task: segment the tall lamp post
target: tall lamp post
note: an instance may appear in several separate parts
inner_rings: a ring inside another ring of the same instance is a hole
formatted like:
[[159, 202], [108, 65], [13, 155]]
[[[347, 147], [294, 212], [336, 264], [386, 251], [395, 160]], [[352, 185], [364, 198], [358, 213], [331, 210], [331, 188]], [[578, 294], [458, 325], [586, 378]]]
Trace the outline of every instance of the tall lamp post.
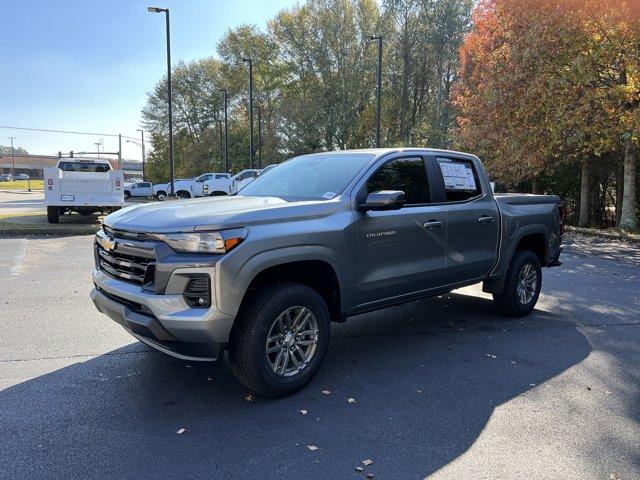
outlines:
[[8, 137], [10, 140], [11, 144], [11, 148], [12, 168], [12, 175], [14, 178], [15, 180], [15, 159], [14, 146], [13, 142], [15, 138], [15, 137], [10, 136], [12, 137]]
[[255, 106], [254, 109], [257, 110], [258, 120], [258, 149], [257, 147], [258, 153], [258, 168], [262, 170], [262, 139], [261, 130], [262, 132], [261, 125], [262, 121], [261, 110], [260, 106]]
[[222, 128], [223, 121], [219, 119], [215, 120], [218, 124], [219, 128], [220, 148], [220, 152], [221, 158], [220, 157], [221, 163], [221, 168], [223, 168], [224, 160], [223, 138], [223, 126]]
[[171, 63], [170, 44], [170, 19], [169, 8], [148, 7], [148, 11], [152, 13], [165, 13], [166, 27], [167, 60], [167, 83], [168, 105], [169, 146], [170, 193], [171, 198], [175, 196], [174, 185], [174, 162], [173, 139], [172, 99]]
[[144, 182], [146, 180], [145, 173], [145, 166], [146, 158], [145, 151], [144, 134], [144, 130], [142, 129], [135, 129], [141, 133], [141, 143], [142, 163], [142, 177]]
[[248, 63], [249, 71], [249, 104], [248, 108], [249, 114], [249, 123], [250, 127], [249, 132], [249, 146], [250, 164], [250, 168], [253, 169], [254, 168], [253, 155], [253, 85], [252, 62], [252, 58], [243, 58], [242, 60]]
[[226, 89], [219, 89], [223, 93], [224, 113], [224, 172], [229, 173], [228, 152], [228, 119], [227, 115], [228, 109], [228, 93]]
[[382, 66], [382, 36], [369, 36], [369, 39], [377, 41], [378, 51], [377, 79], [377, 87], [376, 91], [377, 101], [376, 128], [376, 147], [380, 148], [381, 144], [381, 88]]

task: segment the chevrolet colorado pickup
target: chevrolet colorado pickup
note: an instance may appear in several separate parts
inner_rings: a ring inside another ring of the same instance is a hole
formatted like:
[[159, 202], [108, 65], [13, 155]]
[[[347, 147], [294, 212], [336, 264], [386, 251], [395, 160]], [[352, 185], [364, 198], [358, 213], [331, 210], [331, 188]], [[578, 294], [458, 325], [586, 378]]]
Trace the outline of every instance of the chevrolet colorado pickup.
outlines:
[[563, 230], [563, 210], [556, 195], [494, 194], [479, 158], [469, 154], [431, 149], [397, 148], [320, 153], [296, 157], [259, 176], [238, 195], [127, 207], [108, 216], [95, 238], [92, 298], [98, 310], [112, 318], [139, 340], [160, 351], [186, 360], [220, 361], [226, 348], [236, 377], [252, 391], [266, 397], [284, 396], [303, 388], [317, 372], [327, 350], [331, 322], [341, 322], [353, 315], [439, 294], [480, 282], [504, 314], [526, 316], [536, 305], [542, 282], [541, 267], [558, 266]]

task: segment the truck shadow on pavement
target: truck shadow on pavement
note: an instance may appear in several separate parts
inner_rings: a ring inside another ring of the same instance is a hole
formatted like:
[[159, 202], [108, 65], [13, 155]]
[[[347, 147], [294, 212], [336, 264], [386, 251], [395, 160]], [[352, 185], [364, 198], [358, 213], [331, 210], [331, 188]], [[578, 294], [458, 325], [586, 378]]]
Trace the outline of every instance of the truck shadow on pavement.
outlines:
[[367, 458], [375, 462], [364, 470], [382, 478], [424, 478], [462, 455], [478, 438], [498, 405], [528, 395], [530, 390], [587, 358], [592, 348], [583, 334], [564, 318], [542, 310], [521, 321], [497, 316], [489, 300], [456, 293], [353, 318], [345, 324], [335, 326], [327, 358], [317, 377], [303, 392], [281, 400], [254, 399], [232, 376], [228, 361], [220, 367], [180, 362], [135, 343], [0, 391], [2, 478], [250, 478], [357, 478], [354, 468]]

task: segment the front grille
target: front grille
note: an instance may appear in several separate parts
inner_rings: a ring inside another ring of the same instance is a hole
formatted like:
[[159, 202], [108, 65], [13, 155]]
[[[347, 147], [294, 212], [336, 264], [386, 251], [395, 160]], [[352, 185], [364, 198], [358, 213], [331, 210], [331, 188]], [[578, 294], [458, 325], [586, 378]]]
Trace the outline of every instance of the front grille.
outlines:
[[124, 254], [115, 252], [107, 252], [103, 247], [98, 244], [97, 249], [99, 257], [99, 264], [102, 270], [115, 277], [141, 286], [144, 282], [145, 273], [149, 264], [149, 259]]

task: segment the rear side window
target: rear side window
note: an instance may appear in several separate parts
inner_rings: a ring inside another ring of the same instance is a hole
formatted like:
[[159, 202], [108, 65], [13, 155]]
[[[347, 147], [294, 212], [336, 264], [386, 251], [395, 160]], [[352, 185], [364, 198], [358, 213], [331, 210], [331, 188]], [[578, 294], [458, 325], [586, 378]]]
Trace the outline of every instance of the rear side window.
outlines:
[[473, 162], [465, 160], [455, 160], [442, 158], [438, 158], [437, 160], [444, 182], [447, 202], [465, 201], [478, 196], [482, 193], [478, 176], [475, 168]]
[[367, 183], [367, 193], [370, 193], [382, 190], [398, 190], [405, 192], [405, 204], [424, 204], [429, 202], [427, 178], [424, 164], [422, 159], [418, 158], [408, 158], [393, 160], [385, 164], [374, 173]]

